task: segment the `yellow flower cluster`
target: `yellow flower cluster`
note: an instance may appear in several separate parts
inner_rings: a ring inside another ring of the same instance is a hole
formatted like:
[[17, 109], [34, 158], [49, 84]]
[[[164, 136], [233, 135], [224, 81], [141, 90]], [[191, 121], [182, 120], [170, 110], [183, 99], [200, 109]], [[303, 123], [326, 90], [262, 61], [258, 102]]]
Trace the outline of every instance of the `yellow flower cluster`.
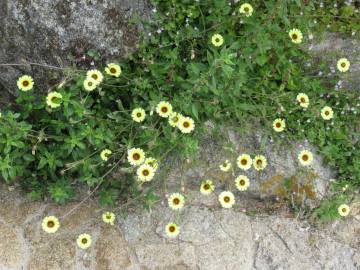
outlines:
[[140, 148], [133, 148], [128, 150], [128, 153], [127, 158], [129, 163], [133, 166], [139, 166], [136, 171], [137, 179], [141, 182], [148, 182], [152, 180], [158, 167], [158, 163], [157, 160], [151, 157], [145, 158], [145, 152]]
[[164, 101], [162, 101], [158, 103], [156, 107], [156, 111], [159, 115], [159, 116], [164, 118], [168, 118], [168, 122], [172, 127], [176, 127], [183, 133], [192, 133], [195, 128], [195, 124], [193, 119], [189, 117], [183, 115], [177, 112], [174, 112], [173, 109], [172, 105], [168, 102]]

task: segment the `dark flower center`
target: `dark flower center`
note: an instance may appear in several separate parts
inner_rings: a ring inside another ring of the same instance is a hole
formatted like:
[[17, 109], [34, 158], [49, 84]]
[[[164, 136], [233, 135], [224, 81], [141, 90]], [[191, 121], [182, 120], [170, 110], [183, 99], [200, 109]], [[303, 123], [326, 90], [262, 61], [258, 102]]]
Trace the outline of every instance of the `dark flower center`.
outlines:
[[116, 69], [114, 68], [110, 68], [110, 72], [112, 73], [116, 73]]
[[86, 244], [88, 242], [86, 238], [84, 238], [80, 241], [84, 244]]
[[189, 122], [184, 122], [183, 125], [186, 129], [187, 128], [190, 126]]
[[245, 181], [244, 180], [240, 180], [239, 182], [241, 186], [244, 186], [245, 185]]
[[133, 159], [135, 160], [139, 160], [140, 159], [140, 155], [138, 153], [134, 153], [136, 154], [133, 154]]
[[247, 160], [246, 159], [242, 159], [241, 162], [242, 165], [246, 165], [247, 164]]
[[306, 99], [302, 98], [299, 100], [303, 103], [306, 101], [304, 100]]
[[224, 197], [224, 202], [228, 203], [230, 200], [231, 199], [227, 196]]
[[49, 228], [53, 228], [55, 225], [56, 224], [52, 221], [48, 221], [47, 224], [47, 225]]
[[298, 35], [297, 37], [297, 34], [292, 34], [292, 37], [294, 40], [297, 39]]
[[91, 86], [94, 84], [92, 82], [88, 82], [88, 86], [92, 87]]
[[325, 115], [329, 115], [330, 114], [329, 111], [325, 111]]
[[144, 176], [148, 176], [149, 175], [149, 171], [148, 170], [144, 170], [143, 173]]
[[305, 161], [307, 161], [309, 159], [308, 154], [307, 156], [306, 154], [302, 156], [302, 160]]
[[344, 62], [340, 65], [343, 67], [347, 66], [346, 65]]
[[281, 127], [281, 123], [279, 122], [277, 122], [276, 125], [277, 128], [280, 128]]
[[177, 205], [181, 202], [180, 201], [178, 198], [174, 198], [173, 201], [174, 204]]
[[25, 86], [25, 87], [29, 85], [30, 84], [29, 81], [23, 81], [23, 86]]
[[141, 113], [137, 113], [137, 117], [141, 117]]
[[206, 190], [210, 189], [210, 185], [208, 184], [206, 184], [202, 187]]
[[347, 211], [346, 208], [342, 208], [342, 212], [346, 212]]
[[262, 166], [262, 160], [258, 159], [260, 160], [257, 160], [256, 164], [260, 166], [261, 164]]
[[166, 107], [162, 107], [161, 110], [164, 114], [165, 113], [168, 111], [168, 108]]
[[170, 226], [169, 229], [170, 232], [175, 232], [175, 230], [176, 230], [174, 226]]
[[244, 10], [245, 12], [249, 12], [249, 8], [247, 7], [245, 7]]
[[96, 80], [98, 79], [98, 75], [97, 74], [93, 74], [92, 77], [95, 81]]

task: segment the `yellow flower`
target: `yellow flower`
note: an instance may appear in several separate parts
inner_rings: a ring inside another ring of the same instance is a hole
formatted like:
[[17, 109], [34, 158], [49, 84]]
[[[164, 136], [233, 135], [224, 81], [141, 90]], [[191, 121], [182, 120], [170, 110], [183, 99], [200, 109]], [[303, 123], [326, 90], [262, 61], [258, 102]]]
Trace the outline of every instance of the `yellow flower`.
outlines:
[[170, 238], [176, 238], [178, 235], [180, 231], [180, 228], [174, 223], [170, 223], [166, 225], [166, 235]]
[[221, 46], [224, 42], [224, 41], [223, 37], [219, 34], [214, 34], [211, 39], [212, 44], [217, 47]]
[[306, 108], [309, 106], [309, 99], [307, 95], [303, 93], [299, 93], [296, 98], [299, 103], [301, 107]]
[[200, 191], [203, 195], [207, 195], [210, 194], [214, 191], [215, 187], [212, 181], [210, 180], [206, 180], [202, 182], [200, 187]]
[[42, 228], [45, 232], [50, 233], [54, 233], [59, 229], [60, 225], [60, 223], [57, 217], [53, 216], [48, 216], [44, 218], [42, 222]]
[[109, 75], [111, 76], [118, 77], [120, 76], [122, 71], [120, 66], [116, 64], [112, 63], [109, 63], [105, 69], [105, 72]]
[[148, 182], [152, 180], [155, 174], [155, 169], [151, 166], [147, 164], [143, 164], [137, 169], [137, 173], [138, 179], [142, 182]]
[[53, 91], [55, 92], [52, 92], [48, 93], [46, 100], [47, 105], [51, 107], [51, 108], [55, 108], [60, 107], [60, 106], [62, 102], [62, 95], [60, 93]]
[[344, 58], [340, 58], [342, 59], [339, 59], [337, 63], [337, 67], [340, 72], [344, 72], [348, 71], [350, 66], [350, 61], [349, 63], [348, 59]]
[[230, 170], [232, 166], [231, 162], [229, 160], [225, 160], [225, 161], [224, 163], [219, 165], [220, 170], [226, 172]]
[[258, 171], [263, 170], [265, 169], [267, 165], [267, 161], [265, 157], [266, 156], [261, 155], [257, 155], [257, 157], [256, 155], [253, 161], [253, 165], [255, 169], [256, 170]]
[[100, 154], [100, 156], [103, 161], [107, 161], [109, 157], [112, 153], [112, 151], [108, 149], [104, 149]]
[[145, 158], [145, 154], [143, 150], [139, 148], [133, 148], [128, 150], [128, 154], [127, 158], [130, 164], [133, 166], [141, 165], [144, 162]]
[[253, 12], [253, 8], [250, 4], [246, 3], [245, 3], [241, 5], [239, 11], [241, 14], [245, 14], [247, 18], [248, 17], [251, 16]]
[[338, 211], [339, 215], [344, 217], [348, 215], [350, 212], [350, 208], [349, 206], [345, 204], [342, 204], [338, 207]]
[[156, 108], [156, 112], [162, 117], [165, 118], [169, 117], [172, 112], [172, 105], [168, 102], [164, 101], [160, 101], [162, 102], [159, 102]]
[[235, 199], [233, 193], [229, 191], [224, 191], [219, 194], [218, 199], [220, 203], [223, 208], [231, 208], [235, 202]]
[[178, 127], [182, 133], [190, 133], [194, 130], [195, 126], [195, 124], [192, 118], [188, 117], [181, 117], [179, 122]]
[[243, 191], [247, 190], [247, 189], [250, 184], [249, 178], [248, 177], [244, 175], [242, 175], [238, 176], [235, 180], [235, 184], [237, 188], [239, 191]]
[[114, 225], [114, 222], [116, 217], [114, 213], [112, 212], [106, 212], [102, 214], [102, 218], [103, 222], [113, 225]]
[[84, 234], [80, 234], [77, 239], [77, 245], [82, 249], [86, 249], [90, 247], [92, 242], [91, 236], [89, 234], [85, 233]]
[[298, 44], [302, 42], [302, 40], [303, 36], [300, 30], [295, 28], [289, 31], [289, 37], [291, 38], [292, 42]]
[[86, 78], [83, 83], [83, 86], [86, 91], [90, 92], [94, 90], [97, 86], [98, 85], [96, 81], [92, 78]]
[[140, 108], [137, 108], [133, 110], [131, 115], [133, 120], [134, 121], [139, 123], [143, 121], [144, 121], [146, 114], [144, 109]]
[[301, 165], [306, 166], [310, 165], [312, 163], [313, 159], [313, 155], [310, 151], [306, 150], [302, 150], [298, 155], [298, 159]]
[[34, 84], [34, 82], [32, 77], [28, 75], [22, 75], [17, 81], [17, 85], [20, 90], [25, 92], [31, 90], [33, 88]]
[[98, 70], [94, 69], [95, 70], [89, 70], [87, 73], [87, 78], [91, 78], [95, 81], [97, 85], [101, 83], [103, 79], [103, 77], [102, 73]]
[[182, 209], [185, 203], [185, 199], [183, 195], [179, 193], [174, 193], [170, 195], [168, 199], [168, 204], [170, 208], [174, 210], [178, 210]]
[[172, 127], [176, 127], [178, 124], [180, 120], [183, 116], [179, 113], [175, 112], [172, 112], [169, 117], [168, 121], [169, 123]]
[[146, 158], [144, 163], [149, 165], [155, 169], [153, 170], [157, 170], [158, 166], [158, 162], [155, 158], [149, 157], [147, 158]]
[[252, 164], [252, 160], [250, 156], [251, 155], [245, 154], [240, 155], [237, 159], [237, 164], [240, 169], [247, 170], [251, 168]]
[[322, 108], [321, 113], [322, 118], [325, 120], [329, 120], [333, 118], [334, 114], [332, 108], [328, 106], [324, 106], [326, 107]]
[[275, 119], [273, 122], [273, 128], [276, 132], [280, 132], [284, 131], [285, 127], [286, 127], [285, 120], [278, 118], [279, 119]]

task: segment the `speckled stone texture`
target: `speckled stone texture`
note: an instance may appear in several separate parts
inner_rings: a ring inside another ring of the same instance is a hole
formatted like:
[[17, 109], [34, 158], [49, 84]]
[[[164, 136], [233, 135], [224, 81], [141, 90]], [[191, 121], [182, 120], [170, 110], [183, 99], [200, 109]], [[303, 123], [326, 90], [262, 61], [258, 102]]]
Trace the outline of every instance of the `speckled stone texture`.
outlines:
[[[277, 215], [260, 214], [253, 217], [246, 215], [240, 208], [230, 209], [220, 209], [216, 196], [199, 196], [199, 192], [187, 192], [187, 202], [183, 210], [178, 215], [165, 206], [166, 197], [150, 212], [137, 211], [128, 213], [125, 217], [118, 217], [114, 226], [103, 223], [101, 219], [102, 210], [97, 202], [91, 199], [61, 221], [61, 226], [58, 232], [52, 235], [44, 233], [41, 228], [41, 219], [48, 214], [60, 217], [76, 206], [76, 202], [61, 206], [50, 203], [40, 203], [27, 201], [17, 188], [12, 189], [0, 184], [0, 270], [167, 270], [171, 269], [180, 270], [265, 270], [269, 269], [304, 270], [356, 270], [360, 268], [360, 201], [351, 205], [352, 211], [349, 217], [320, 228], [312, 227], [306, 222], [286, 217], [286, 212], [278, 211]], [[164, 226], [171, 221], [176, 221], [182, 231], [176, 240], [168, 240], [164, 234]], [[88, 250], [80, 250], [76, 245], [76, 237], [83, 232], [89, 233], [94, 241]]]
[[[126, 55], [129, 51], [134, 50], [138, 41], [140, 25], [135, 26], [129, 23], [130, 19], [137, 17], [145, 19], [149, 16], [150, 8], [146, 0], [10, 0], [0, 0], [0, 63], [17, 63], [32, 62], [64, 67], [83, 61], [81, 57], [90, 49], [98, 51], [103, 59], [108, 60]], [[0, 68], [0, 81], [3, 93], [14, 93], [16, 89], [15, 78], [25, 72], [31, 74], [42, 87], [46, 88], [58, 81], [62, 75], [56, 70], [52, 70], [35, 67], [20, 66], [18, 67], [7, 67]]]

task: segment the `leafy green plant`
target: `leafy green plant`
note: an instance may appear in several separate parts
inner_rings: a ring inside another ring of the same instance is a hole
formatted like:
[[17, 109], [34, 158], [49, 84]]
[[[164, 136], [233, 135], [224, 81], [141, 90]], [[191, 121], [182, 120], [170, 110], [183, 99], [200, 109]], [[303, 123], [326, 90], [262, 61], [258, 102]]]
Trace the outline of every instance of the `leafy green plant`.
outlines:
[[[97, 89], [90, 93], [83, 90], [84, 71], [74, 70], [71, 78], [56, 90], [62, 95], [61, 107], [49, 110], [43, 95], [21, 91], [15, 103], [10, 108], [17, 113], [5, 112], [0, 122], [2, 135], [0, 146], [4, 154], [1, 158], [1, 170], [3, 178], [8, 182], [18, 179], [34, 198], [43, 197], [48, 191], [55, 201], [62, 202], [72, 197], [74, 186], [85, 183], [94, 190], [100, 189], [100, 203], [113, 205], [117, 200], [141, 196], [131, 167], [126, 162], [126, 150], [132, 147], [141, 147], [151, 156], [161, 160], [169, 153], [177, 153], [186, 157], [194, 154], [204, 127], [202, 123], [208, 120], [219, 123], [228, 122], [243, 126], [255, 122], [267, 129], [269, 137], [282, 144], [305, 139], [316, 145], [328, 164], [338, 172], [337, 185], [360, 186], [359, 116], [359, 97], [357, 92], [338, 90], [334, 88], [340, 77], [339, 72], [326, 77], [318, 75], [319, 67], [324, 73], [329, 71], [327, 63], [309, 54], [306, 47], [310, 40], [324, 32], [330, 22], [334, 22], [330, 29], [347, 33], [358, 30], [355, 26], [357, 7], [339, 3], [336, 7], [327, 5], [322, 9], [311, 1], [251, 1], [254, 11], [251, 17], [239, 13], [241, 2], [222, 0], [182, 1], [154, 0], [153, 4], [156, 8], [151, 21], [144, 23], [145, 30], [137, 51], [121, 62], [122, 74], [118, 77], [106, 77]], [[161, 100], [169, 100], [175, 110], [193, 118], [196, 124], [195, 133], [183, 135], [154, 113], [156, 106]], [[141, 124], [133, 122], [130, 115], [135, 107], [143, 107], [147, 113], [145, 122]], [[285, 118], [287, 128], [281, 137], [271, 129], [274, 118]], [[331, 106], [336, 114], [332, 121], [324, 121], [319, 114], [324, 106]], [[303, 35], [302, 44], [292, 43], [288, 33], [293, 28], [300, 29]], [[311, 105], [306, 110], [298, 105], [296, 98], [299, 93], [307, 93]], [[107, 163], [100, 160], [100, 152], [104, 149], [110, 149], [113, 153]], [[222, 35], [223, 43], [217, 47], [211, 42], [214, 34]], [[145, 192], [145, 206], [153, 203], [157, 198]], [[113, 174], [119, 167], [126, 168], [118, 178], [114, 178]], [[98, 53], [92, 50], [87, 53], [92, 57], [99, 58]]]

